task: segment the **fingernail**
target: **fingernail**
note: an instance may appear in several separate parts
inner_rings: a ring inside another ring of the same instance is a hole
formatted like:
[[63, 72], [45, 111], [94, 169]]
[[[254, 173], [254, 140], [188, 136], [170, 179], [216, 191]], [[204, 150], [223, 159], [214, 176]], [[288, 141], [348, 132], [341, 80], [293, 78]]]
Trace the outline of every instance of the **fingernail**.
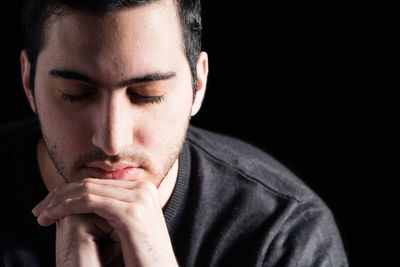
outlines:
[[32, 210], [32, 212], [36, 217], [40, 215], [41, 211], [43, 210], [43, 206], [45, 203], [45, 201], [43, 200], [37, 204]]
[[32, 212], [36, 217], [40, 215], [39, 209], [42, 202], [41, 202], [35, 206], [32, 210]]
[[45, 218], [44, 213], [45, 212], [42, 212], [37, 219], [39, 225], [43, 225], [42, 224]]
[[33, 210], [32, 208], [32, 212], [34, 216], [38, 217], [39, 214], [38, 213], [36, 209], [36, 206]]

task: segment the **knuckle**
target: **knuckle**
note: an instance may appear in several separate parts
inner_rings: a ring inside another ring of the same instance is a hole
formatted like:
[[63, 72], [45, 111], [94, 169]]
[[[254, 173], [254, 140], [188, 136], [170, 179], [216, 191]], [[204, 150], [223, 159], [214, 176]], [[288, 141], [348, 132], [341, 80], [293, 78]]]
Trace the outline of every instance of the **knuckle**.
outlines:
[[138, 188], [141, 190], [149, 192], [154, 192], [156, 191], [156, 187], [155, 186], [152, 182], [148, 181], [141, 181], [139, 182], [138, 183]]
[[127, 206], [126, 206], [124, 210], [124, 214], [128, 215], [125, 217], [127, 218], [133, 218], [133, 220], [137, 221], [143, 218], [144, 216], [144, 211], [141, 205], [132, 204]]
[[95, 197], [93, 194], [88, 193], [86, 194], [81, 198], [83, 202], [88, 203], [90, 203], [94, 201]]
[[135, 186], [137, 186], [135, 192], [135, 201], [133, 202], [139, 203], [148, 207], [150, 204], [151, 206], [155, 203], [157, 203], [158, 196], [157, 189], [153, 183], [148, 181], [141, 181]]
[[79, 186], [79, 191], [80, 189], [81, 193], [86, 194], [90, 194], [88, 193], [93, 192], [95, 184], [90, 180], [86, 179], [84, 179], [81, 183], [80, 188]]
[[59, 193], [61, 191], [61, 187], [57, 187], [53, 189], [50, 191], [49, 197], [54, 199]]
[[60, 187], [57, 187], [51, 190], [51, 194], [53, 194], [53, 195], [57, 193], [60, 189]]
[[136, 198], [139, 203], [147, 203], [152, 201], [152, 199], [150, 195], [145, 192], [142, 191], [137, 193]]
[[47, 207], [50, 208], [52, 208], [56, 206], [60, 203], [63, 204], [63, 199], [59, 196], [55, 197], [50, 201], [50, 202]]
[[71, 205], [72, 199], [70, 198], [66, 198], [68, 199], [64, 199], [62, 203], [63, 203], [63, 205], [67, 207]]
[[81, 186], [82, 190], [86, 192], [89, 192], [92, 187], [92, 184], [88, 181], [83, 181], [82, 185]]

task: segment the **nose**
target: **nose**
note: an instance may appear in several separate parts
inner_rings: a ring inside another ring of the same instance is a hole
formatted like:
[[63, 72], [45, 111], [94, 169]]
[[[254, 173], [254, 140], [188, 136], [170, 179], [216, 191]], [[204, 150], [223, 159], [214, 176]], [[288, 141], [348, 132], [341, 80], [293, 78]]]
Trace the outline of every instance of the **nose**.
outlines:
[[132, 133], [128, 106], [126, 104], [123, 97], [110, 93], [106, 100], [102, 101], [101, 106], [95, 110], [94, 119], [94, 131], [92, 137], [92, 143], [99, 148], [106, 154], [110, 156], [117, 155], [132, 143]]

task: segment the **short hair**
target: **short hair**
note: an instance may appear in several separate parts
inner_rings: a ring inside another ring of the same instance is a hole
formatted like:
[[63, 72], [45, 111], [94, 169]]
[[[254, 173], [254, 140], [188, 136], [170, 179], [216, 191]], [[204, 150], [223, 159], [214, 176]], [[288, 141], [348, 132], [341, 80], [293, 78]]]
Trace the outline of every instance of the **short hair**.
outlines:
[[[36, 65], [38, 56], [44, 44], [44, 32], [45, 24], [52, 15], [56, 14], [65, 9], [82, 11], [97, 14], [103, 14], [127, 8], [164, 0], [26, 0], [22, 13], [22, 17], [24, 48], [27, 52], [31, 67], [30, 76], [31, 74], [31, 89], [34, 90], [34, 79], [36, 72]], [[201, 11], [201, 5], [200, 0], [174, 0], [176, 4], [179, 16], [182, 32], [183, 42], [185, 55], [189, 63], [192, 79], [193, 95], [195, 95], [197, 87], [197, 73], [196, 68], [198, 55], [201, 51], [201, 34], [202, 30]]]

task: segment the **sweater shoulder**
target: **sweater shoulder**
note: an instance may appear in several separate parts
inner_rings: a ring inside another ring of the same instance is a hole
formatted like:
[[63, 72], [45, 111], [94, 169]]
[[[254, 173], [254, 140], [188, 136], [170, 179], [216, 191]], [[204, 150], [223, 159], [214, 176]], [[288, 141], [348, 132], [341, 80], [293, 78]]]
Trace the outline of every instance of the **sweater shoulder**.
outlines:
[[215, 164], [220, 164], [236, 173], [236, 178], [248, 180], [262, 186], [270, 192], [281, 197], [300, 202], [304, 200], [316, 197], [315, 193], [289, 169], [269, 154], [250, 144], [235, 138], [225, 135], [216, 133], [196, 127], [190, 125], [187, 138], [192, 145], [195, 146], [202, 155]]

